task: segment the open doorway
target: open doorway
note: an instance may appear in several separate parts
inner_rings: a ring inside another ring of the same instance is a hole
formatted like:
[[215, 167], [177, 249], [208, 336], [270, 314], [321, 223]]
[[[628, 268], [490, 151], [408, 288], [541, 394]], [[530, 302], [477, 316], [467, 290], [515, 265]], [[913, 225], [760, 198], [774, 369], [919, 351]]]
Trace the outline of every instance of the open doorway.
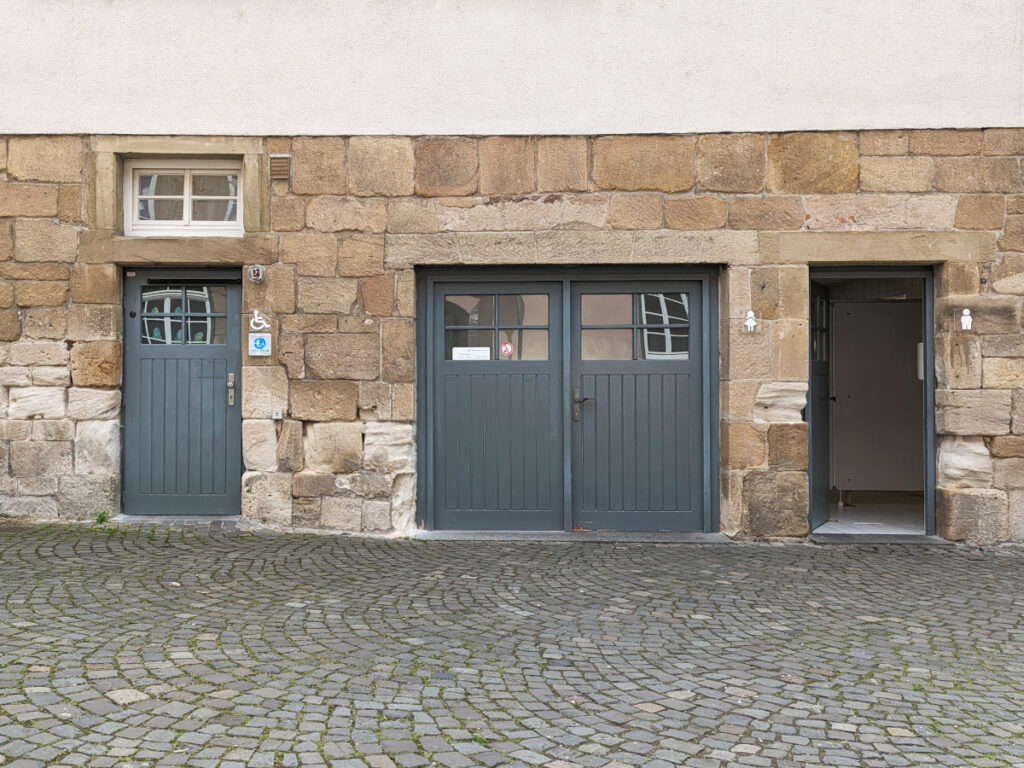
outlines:
[[933, 365], [931, 271], [825, 269], [811, 270], [810, 299], [810, 381], [807, 415], [810, 426], [810, 527], [815, 534], [934, 535]]

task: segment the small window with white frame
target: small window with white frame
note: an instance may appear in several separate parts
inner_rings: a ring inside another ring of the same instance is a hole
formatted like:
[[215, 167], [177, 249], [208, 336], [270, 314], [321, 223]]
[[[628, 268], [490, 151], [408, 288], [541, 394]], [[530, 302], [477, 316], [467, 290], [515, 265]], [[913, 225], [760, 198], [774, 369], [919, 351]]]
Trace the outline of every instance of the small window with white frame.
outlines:
[[124, 234], [130, 236], [173, 237], [241, 236], [244, 232], [242, 209], [242, 168], [240, 160], [202, 159], [129, 159], [124, 162]]

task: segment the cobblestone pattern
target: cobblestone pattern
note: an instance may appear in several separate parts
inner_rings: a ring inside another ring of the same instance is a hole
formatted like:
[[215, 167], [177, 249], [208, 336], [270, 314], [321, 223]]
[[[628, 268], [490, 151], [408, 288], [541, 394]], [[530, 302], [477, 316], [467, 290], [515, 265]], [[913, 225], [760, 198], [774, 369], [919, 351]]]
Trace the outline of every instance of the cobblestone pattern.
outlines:
[[54, 527], [0, 529], [0, 763], [6, 768], [181, 765], [244, 768], [329, 765], [338, 768], [437, 766], [606, 767], [1024, 765], [1024, 552], [1019, 549], [832, 547], [739, 544], [723, 546], [426, 542], [159, 529], [105, 530]]

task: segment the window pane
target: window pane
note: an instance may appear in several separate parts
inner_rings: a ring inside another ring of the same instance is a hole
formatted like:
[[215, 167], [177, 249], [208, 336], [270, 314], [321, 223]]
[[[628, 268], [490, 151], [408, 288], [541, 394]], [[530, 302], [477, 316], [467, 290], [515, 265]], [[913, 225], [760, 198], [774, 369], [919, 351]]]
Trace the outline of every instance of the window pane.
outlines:
[[163, 318], [143, 318], [141, 343], [146, 344], [167, 344], [184, 342], [183, 320], [167, 317]]
[[139, 196], [161, 195], [180, 196], [184, 195], [184, 175], [179, 173], [145, 173], [139, 175]]
[[680, 292], [673, 292], [669, 293], [648, 293], [640, 294], [641, 306], [641, 320], [642, 324], [656, 325], [688, 324], [688, 295]]
[[461, 359], [477, 359], [494, 360], [494, 334], [492, 330], [447, 330], [445, 334], [446, 360]]
[[498, 333], [499, 349], [498, 360], [548, 360], [548, 331], [544, 330], [516, 329], [500, 329]]
[[141, 301], [143, 314], [174, 314], [182, 312], [182, 288], [178, 286], [154, 286], [142, 288]]
[[546, 326], [548, 322], [548, 296], [544, 294], [515, 294], [498, 296], [499, 308], [499, 325], [537, 325]]
[[632, 360], [632, 337], [633, 333], [632, 329], [583, 329], [581, 333], [581, 359], [586, 360]]
[[189, 317], [188, 322], [188, 344], [221, 344], [226, 343], [226, 326], [227, 318], [221, 317], [213, 317], [205, 318]]
[[235, 221], [237, 217], [237, 203], [233, 200], [193, 200], [192, 205], [192, 217], [194, 221]]
[[188, 311], [192, 314], [213, 314], [226, 312], [226, 288], [222, 286], [206, 286], [202, 287], [188, 287], [186, 294], [188, 301]]
[[494, 326], [494, 295], [450, 295], [445, 297], [445, 325], [450, 326]]
[[138, 220], [143, 221], [183, 221], [183, 201], [170, 199], [149, 199], [138, 201]]
[[673, 328], [651, 329], [639, 329], [638, 359], [664, 360], [669, 359], [683, 360], [689, 359], [688, 342], [688, 328], [674, 327]]
[[586, 294], [581, 297], [581, 318], [582, 324], [587, 325], [631, 324], [633, 320], [632, 313], [632, 294]]
[[237, 174], [192, 174], [192, 191], [195, 196], [237, 196]]

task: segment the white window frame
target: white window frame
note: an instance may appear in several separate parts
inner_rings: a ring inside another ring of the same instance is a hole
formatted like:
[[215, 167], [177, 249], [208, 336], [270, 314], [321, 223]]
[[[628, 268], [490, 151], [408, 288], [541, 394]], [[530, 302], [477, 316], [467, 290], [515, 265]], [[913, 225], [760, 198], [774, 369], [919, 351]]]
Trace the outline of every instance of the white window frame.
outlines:
[[[124, 161], [123, 187], [124, 235], [136, 237], [241, 237], [244, 233], [244, 213], [243, 209], [244, 189], [243, 165], [241, 159], [159, 158], [135, 158]], [[181, 172], [184, 176], [183, 205], [183, 221], [142, 221], [138, 219], [138, 176], [147, 173], [166, 173], [170, 171]], [[209, 221], [195, 222], [191, 220], [192, 187], [191, 182], [193, 172], [207, 173], [218, 172], [237, 174], [238, 182], [235, 199], [237, 207], [235, 221]]]

